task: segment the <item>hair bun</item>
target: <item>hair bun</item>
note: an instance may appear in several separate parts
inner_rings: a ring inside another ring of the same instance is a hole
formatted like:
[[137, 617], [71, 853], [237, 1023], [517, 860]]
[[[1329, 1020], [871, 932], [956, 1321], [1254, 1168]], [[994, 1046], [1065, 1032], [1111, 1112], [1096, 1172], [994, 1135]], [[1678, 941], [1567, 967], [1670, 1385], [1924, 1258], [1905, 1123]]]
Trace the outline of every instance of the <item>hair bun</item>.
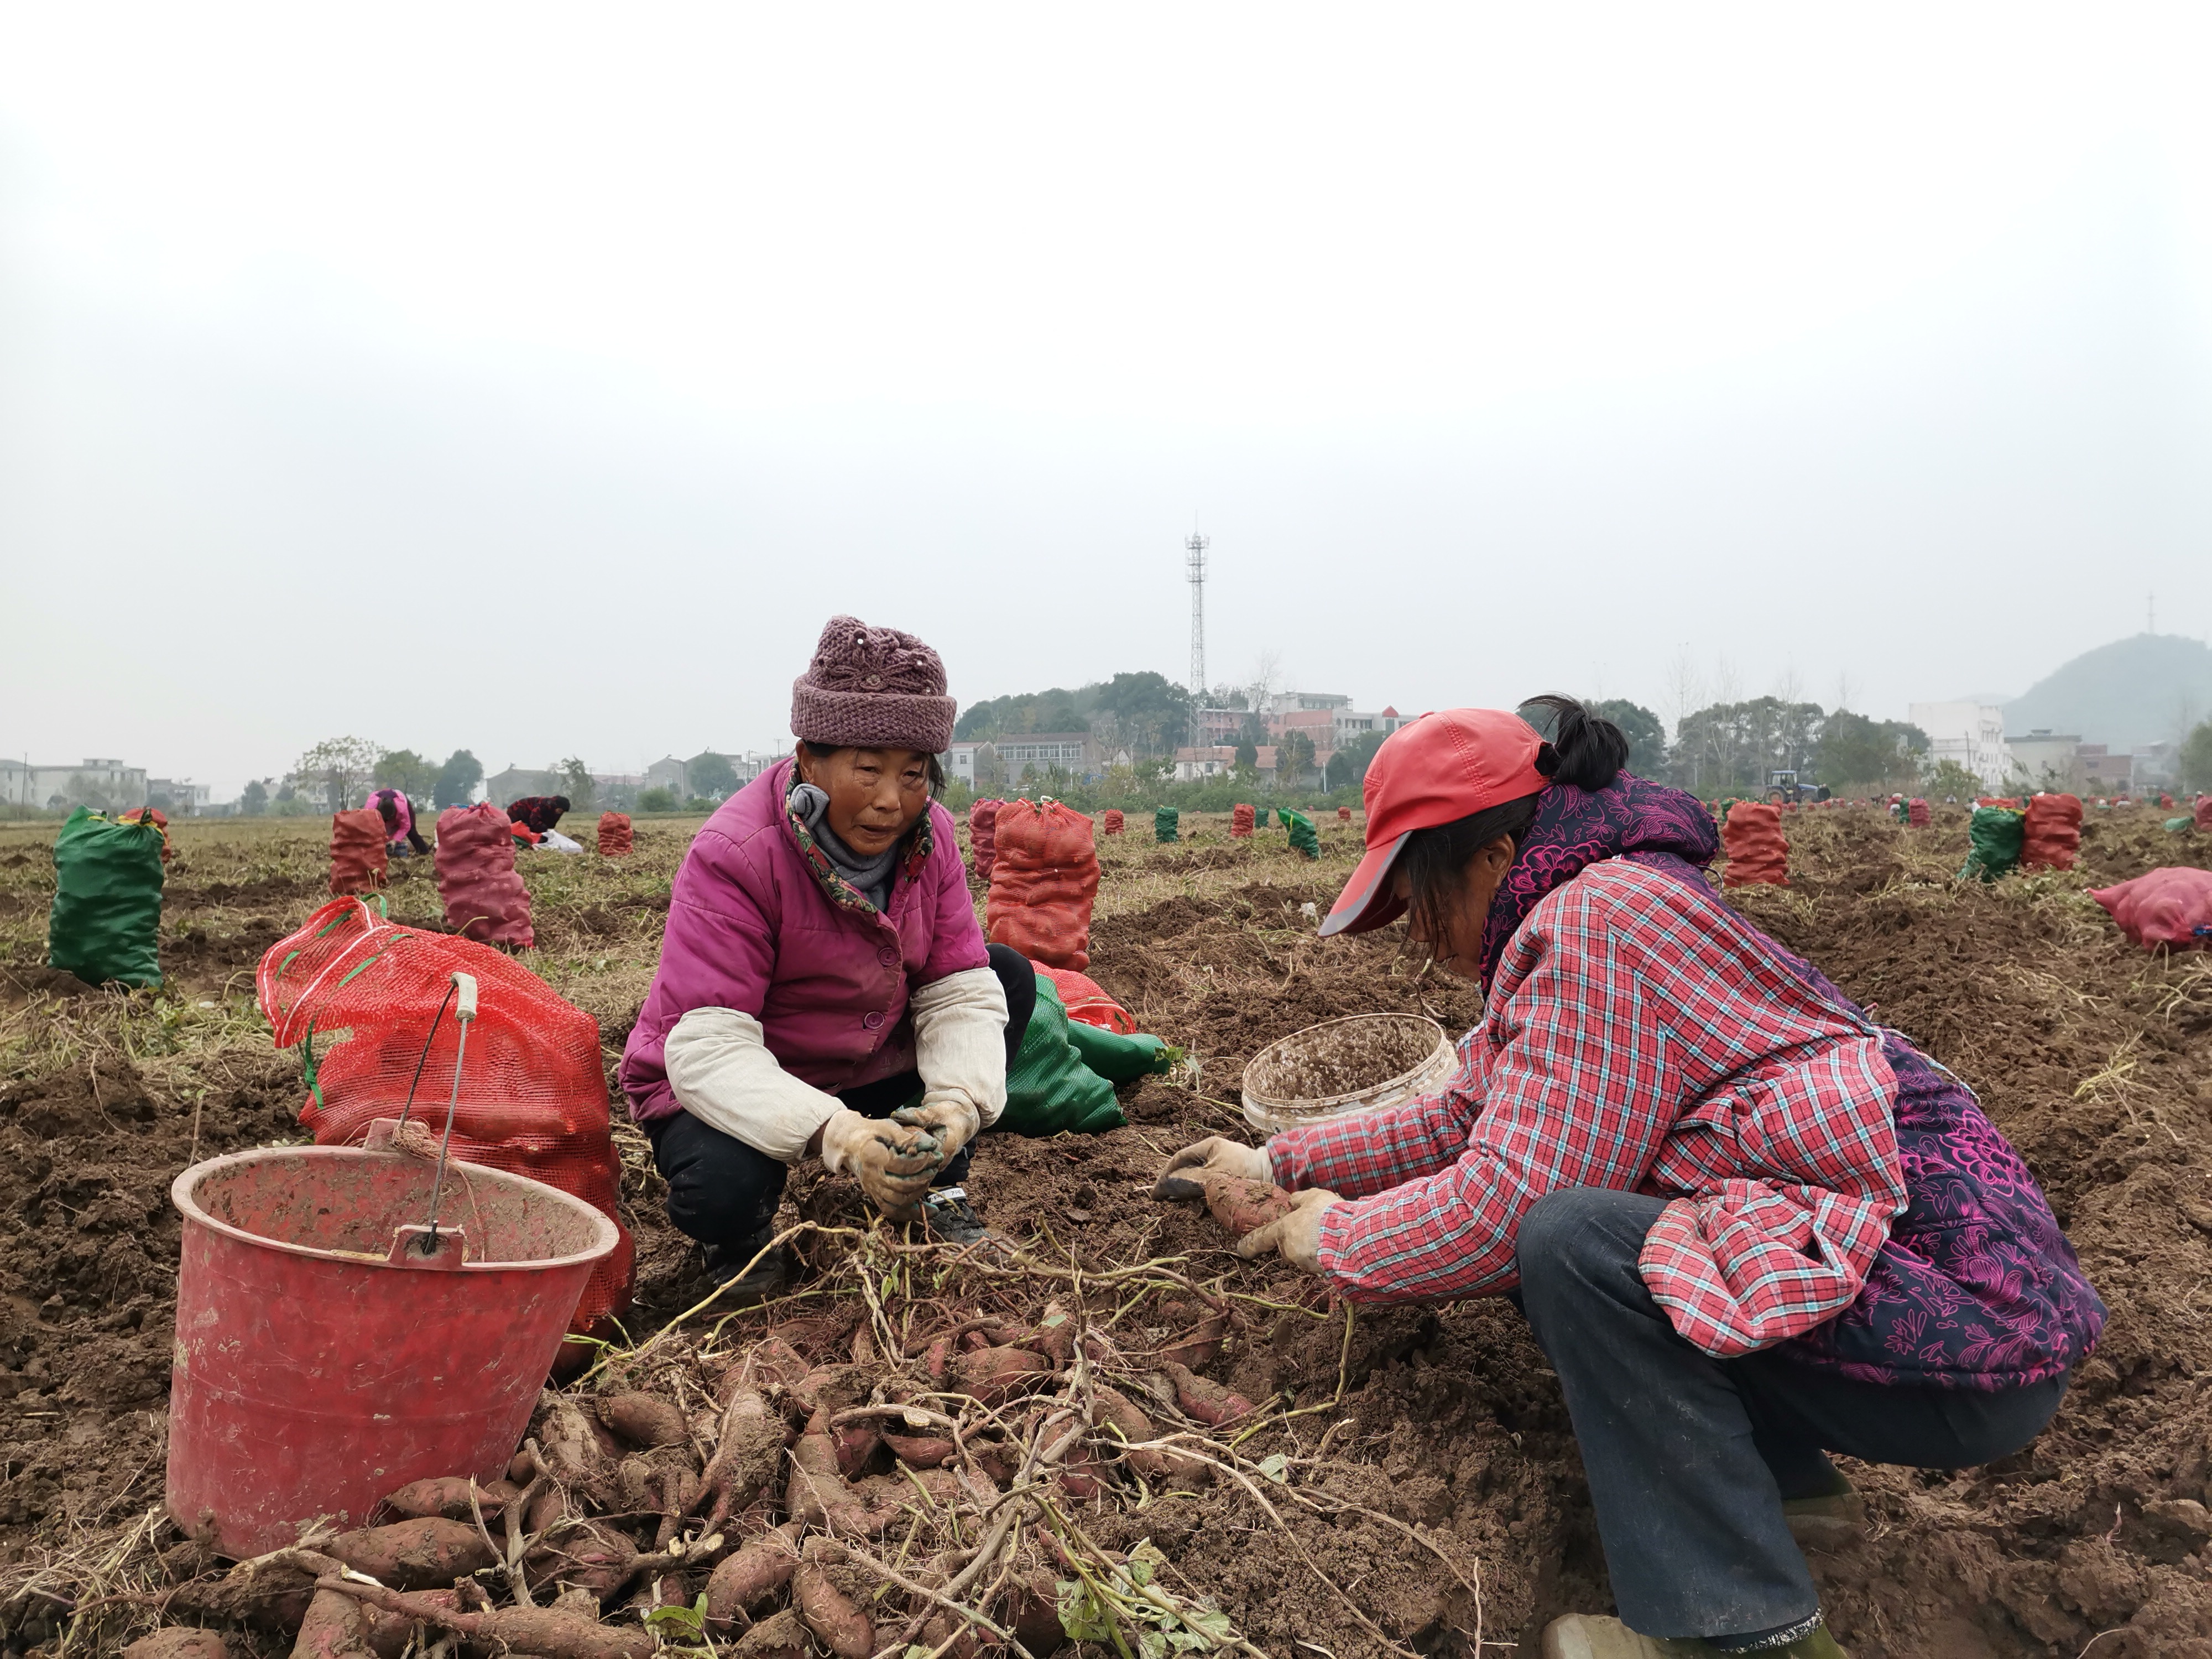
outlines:
[[1547, 741], [1540, 744], [1534, 762], [1534, 769], [1547, 778], [1555, 777], [1559, 769], [1560, 762], [1558, 751], [1551, 742]]

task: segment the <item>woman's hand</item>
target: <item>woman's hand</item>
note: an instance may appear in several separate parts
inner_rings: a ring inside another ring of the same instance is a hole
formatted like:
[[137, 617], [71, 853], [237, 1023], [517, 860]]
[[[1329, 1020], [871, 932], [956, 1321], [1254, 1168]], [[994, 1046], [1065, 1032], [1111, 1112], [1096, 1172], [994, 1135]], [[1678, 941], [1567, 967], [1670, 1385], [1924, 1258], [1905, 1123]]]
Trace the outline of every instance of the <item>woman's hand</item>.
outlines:
[[980, 1129], [980, 1114], [963, 1091], [929, 1091], [917, 1106], [897, 1109], [891, 1116], [901, 1126], [924, 1130], [934, 1137], [945, 1161], [949, 1162]]
[[1245, 1235], [1234, 1246], [1240, 1255], [1250, 1259], [1272, 1249], [1279, 1250], [1285, 1261], [1309, 1272], [1319, 1272], [1318, 1247], [1321, 1219], [1328, 1208], [1344, 1202], [1337, 1194], [1318, 1188], [1296, 1193], [1290, 1212]]
[[927, 1191], [932, 1179], [946, 1160], [934, 1136], [927, 1131], [869, 1117], [842, 1107], [823, 1126], [821, 1145], [823, 1164], [831, 1173], [852, 1172], [857, 1177], [865, 1194], [887, 1213], [897, 1218], [910, 1214]]
[[1157, 1199], [1185, 1199], [1202, 1196], [1200, 1177], [1212, 1172], [1273, 1183], [1272, 1164], [1265, 1147], [1253, 1147], [1220, 1137], [1210, 1137], [1187, 1146], [1172, 1156], [1152, 1190]]

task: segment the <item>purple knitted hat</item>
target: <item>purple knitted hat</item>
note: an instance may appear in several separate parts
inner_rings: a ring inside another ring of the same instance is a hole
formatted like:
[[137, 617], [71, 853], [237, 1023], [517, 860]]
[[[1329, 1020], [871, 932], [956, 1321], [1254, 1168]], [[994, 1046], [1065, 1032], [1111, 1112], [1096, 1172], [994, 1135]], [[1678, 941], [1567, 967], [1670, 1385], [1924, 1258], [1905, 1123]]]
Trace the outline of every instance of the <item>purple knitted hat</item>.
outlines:
[[935, 754], [946, 750], [952, 739], [957, 702], [945, 694], [946, 677], [939, 654], [915, 636], [894, 629], [871, 627], [851, 616], [836, 616], [825, 625], [809, 668], [794, 684], [790, 729], [802, 741], [854, 747], [900, 748]]

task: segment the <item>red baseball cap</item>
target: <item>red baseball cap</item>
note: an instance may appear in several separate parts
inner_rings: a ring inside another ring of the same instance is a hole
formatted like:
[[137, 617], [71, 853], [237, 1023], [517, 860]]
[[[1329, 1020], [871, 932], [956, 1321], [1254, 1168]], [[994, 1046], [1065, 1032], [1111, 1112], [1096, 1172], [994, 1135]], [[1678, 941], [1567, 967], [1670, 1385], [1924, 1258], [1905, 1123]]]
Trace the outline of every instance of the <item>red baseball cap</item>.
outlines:
[[1364, 780], [1366, 853], [1319, 929], [1322, 935], [1370, 931], [1401, 915], [1407, 906], [1392, 890], [1391, 872], [1410, 832], [1443, 824], [1541, 791], [1550, 782], [1535, 763], [1545, 740], [1526, 720], [1505, 710], [1462, 708], [1425, 714], [1392, 733], [1376, 750]]

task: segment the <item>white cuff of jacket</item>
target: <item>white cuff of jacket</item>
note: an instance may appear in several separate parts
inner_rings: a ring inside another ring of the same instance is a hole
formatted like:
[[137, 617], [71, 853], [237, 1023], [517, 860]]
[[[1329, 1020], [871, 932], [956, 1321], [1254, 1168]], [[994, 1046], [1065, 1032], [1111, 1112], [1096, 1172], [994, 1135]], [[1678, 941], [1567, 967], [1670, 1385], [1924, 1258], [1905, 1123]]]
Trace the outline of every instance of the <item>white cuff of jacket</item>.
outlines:
[[[758, 1018], [729, 1008], [695, 1008], [681, 1017], [665, 1043], [665, 1065], [679, 1106], [701, 1121], [787, 1165], [799, 1162], [816, 1135], [843, 1104], [835, 1095], [799, 1080], [784, 1069], [767, 1046]], [[962, 1097], [975, 1111], [981, 1127], [995, 1123], [1006, 1104], [1005, 1029], [1008, 1014], [1003, 988], [993, 970], [986, 968], [954, 974], [917, 990], [910, 1000], [919, 1071], [927, 1095]]]
[[916, 1041], [916, 1064], [927, 1098], [962, 1097], [975, 1112], [979, 1126], [987, 1129], [1000, 1117], [1006, 1102], [1006, 1028], [1009, 1018], [1004, 988], [994, 972], [988, 967], [951, 974], [915, 991], [909, 1005]]
[[704, 1123], [787, 1165], [800, 1161], [816, 1133], [842, 1105], [836, 1097], [787, 1073], [767, 1047], [761, 1023], [753, 1016], [722, 1007], [700, 1007], [684, 1013], [665, 1042], [665, 1065], [672, 1091], [681, 1108]]

